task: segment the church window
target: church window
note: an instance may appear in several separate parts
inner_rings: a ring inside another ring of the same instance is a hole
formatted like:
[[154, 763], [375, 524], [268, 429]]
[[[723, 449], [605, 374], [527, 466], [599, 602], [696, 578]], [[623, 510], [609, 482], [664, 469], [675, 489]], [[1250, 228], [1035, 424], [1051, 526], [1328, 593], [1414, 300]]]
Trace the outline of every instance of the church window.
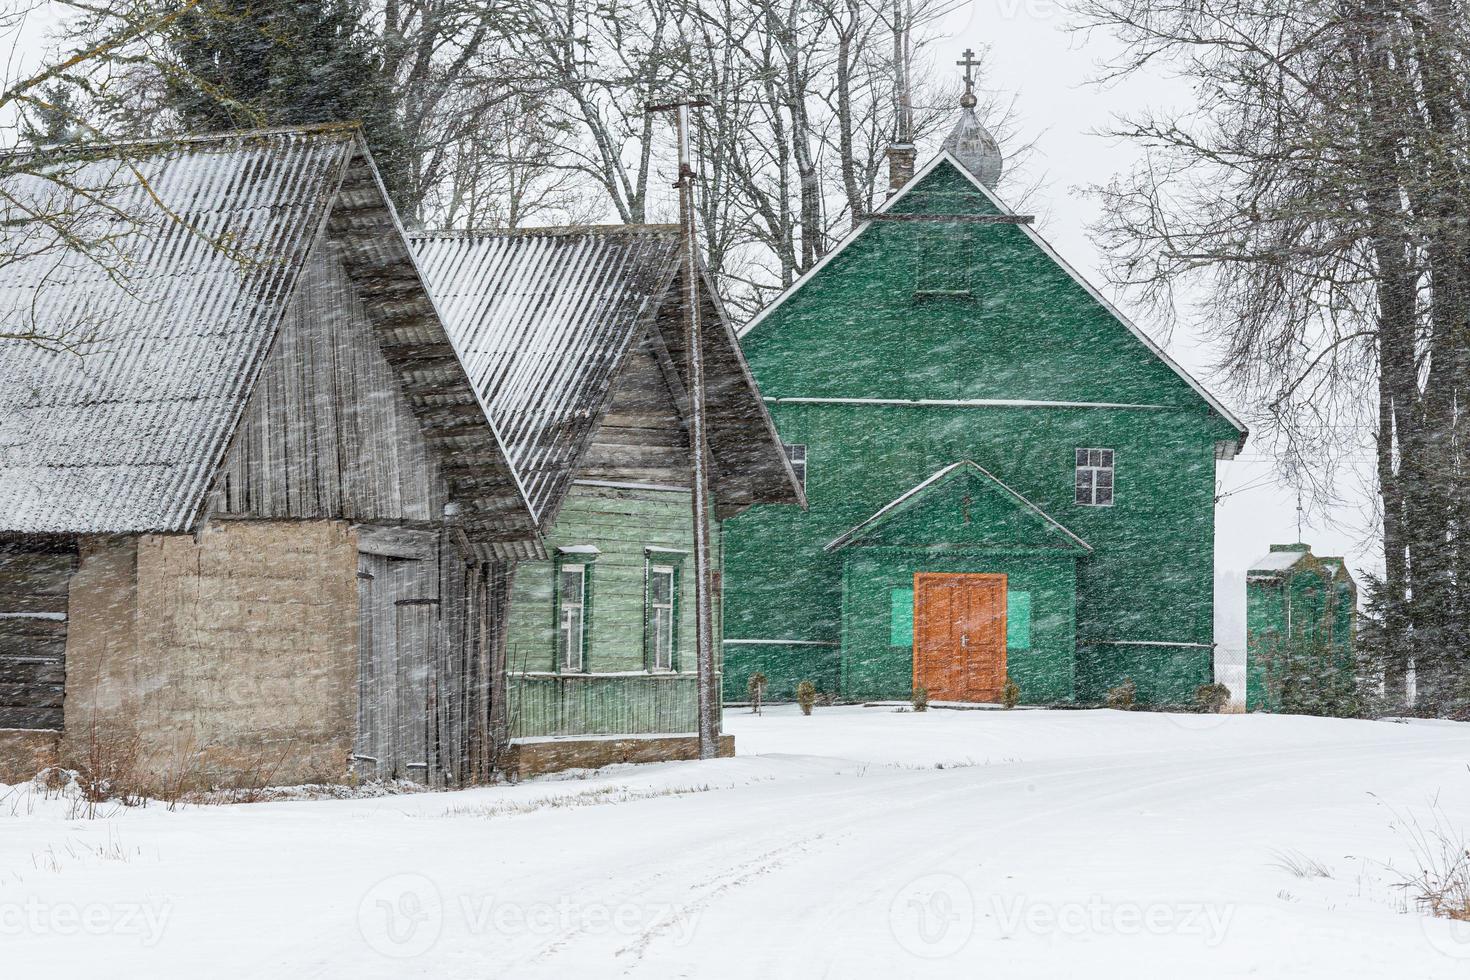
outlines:
[[896, 647], [907, 647], [913, 645], [914, 621], [914, 588], [893, 588], [890, 593], [890, 645]]
[[1029, 650], [1031, 646], [1031, 622], [1032, 610], [1030, 593], [1023, 591], [1007, 591], [1007, 648], [1013, 650]]
[[1114, 501], [1114, 451], [1110, 449], [1080, 448], [1076, 450], [1075, 467], [1075, 502], [1080, 505], [1093, 506], [1112, 506]]
[[783, 443], [783, 447], [795, 475], [803, 490], [806, 490], [807, 466], [807, 446], [803, 444], [791, 444]]

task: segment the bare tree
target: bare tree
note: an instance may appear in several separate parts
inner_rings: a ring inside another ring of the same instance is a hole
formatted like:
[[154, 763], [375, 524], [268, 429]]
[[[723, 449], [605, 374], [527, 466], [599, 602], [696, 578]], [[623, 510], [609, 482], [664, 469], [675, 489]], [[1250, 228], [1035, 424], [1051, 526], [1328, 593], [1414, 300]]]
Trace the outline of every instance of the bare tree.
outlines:
[[1115, 32], [1126, 47], [1112, 74], [1125, 75], [1164, 61], [1196, 78], [1202, 103], [1187, 112], [1121, 119], [1116, 133], [1147, 148], [1144, 165], [1102, 192], [1107, 215], [1098, 232], [1116, 282], [1167, 315], [1180, 310], [1181, 287], [1198, 289], [1205, 299], [1190, 312], [1224, 344], [1224, 374], [1243, 400], [1264, 405], [1255, 418], [1290, 474], [1329, 499], [1333, 461], [1366, 441], [1375, 444], [1385, 576], [1375, 595], [1386, 682], [1402, 698], [1411, 665], [1427, 710], [1462, 711], [1470, 696], [1465, 650], [1470, 642], [1470, 527], [1464, 406], [1470, 369], [1470, 264], [1463, 224], [1470, 202], [1467, 180], [1470, 27], [1464, 6], [1452, 0], [1079, 0], [1083, 23]]

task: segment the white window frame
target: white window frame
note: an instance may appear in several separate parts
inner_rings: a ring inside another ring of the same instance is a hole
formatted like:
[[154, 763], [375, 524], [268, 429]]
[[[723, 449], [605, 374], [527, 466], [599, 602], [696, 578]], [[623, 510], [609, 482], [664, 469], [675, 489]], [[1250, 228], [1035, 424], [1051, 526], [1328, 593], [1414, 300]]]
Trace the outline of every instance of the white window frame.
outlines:
[[[1078, 506], [1099, 507], [1112, 507], [1116, 500], [1116, 450], [1099, 447], [1079, 448], [1074, 453], [1074, 501]], [[1106, 491], [1106, 500], [1100, 499], [1102, 490]]]
[[[562, 562], [557, 564], [556, 575], [558, 614], [557, 638], [558, 668], [566, 672], [582, 672], [585, 667], [588, 564], [580, 562]], [[579, 592], [574, 601], [568, 596], [563, 577], [572, 572], [576, 572], [580, 586]], [[575, 643], [572, 642], [569, 612], [576, 610], [577, 624]]]
[[[674, 564], [649, 562], [646, 567], [645, 614], [652, 649], [649, 656], [649, 670], [656, 672], [669, 672], [674, 670], [674, 660], [677, 625], [675, 614], [677, 606], [677, 568]], [[659, 603], [654, 600], [653, 578], [658, 575], [666, 575], [668, 580], [668, 603]], [[661, 640], [663, 648], [660, 656]], [[661, 619], [662, 627], [657, 624]]]
[[794, 473], [797, 478], [804, 493], [807, 485], [808, 455], [808, 449], [807, 444], [792, 444], [783, 442], [782, 446]]

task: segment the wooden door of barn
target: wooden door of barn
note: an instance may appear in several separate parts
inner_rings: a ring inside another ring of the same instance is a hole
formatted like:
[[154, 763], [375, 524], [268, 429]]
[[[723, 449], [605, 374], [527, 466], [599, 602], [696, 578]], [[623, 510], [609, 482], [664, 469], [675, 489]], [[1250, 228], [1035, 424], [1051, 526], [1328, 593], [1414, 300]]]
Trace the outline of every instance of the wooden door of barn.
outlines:
[[915, 584], [914, 684], [925, 688], [931, 701], [999, 702], [1006, 672], [1006, 575], [918, 573]]
[[411, 779], [427, 783], [433, 763], [434, 674], [439, 625], [436, 562], [368, 553], [359, 554], [359, 701], [355, 759], [360, 774], [383, 779]]

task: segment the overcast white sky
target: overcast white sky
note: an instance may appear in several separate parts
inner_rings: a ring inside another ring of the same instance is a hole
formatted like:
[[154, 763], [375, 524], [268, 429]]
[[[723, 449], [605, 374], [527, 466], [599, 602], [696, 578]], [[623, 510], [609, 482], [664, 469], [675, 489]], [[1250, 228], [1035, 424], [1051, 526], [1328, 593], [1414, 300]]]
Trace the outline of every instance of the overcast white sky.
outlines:
[[[1067, 259], [1100, 287], [1103, 282], [1097, 254], [1085, 232], [1099, 209], [1083, 190], [1127, 169], [1138, 153], [1134, 147], [1093, 134], [1107, 126], [1113, 114], [1151, 105], [1188, 105], [1189, 82], [1157, 73], [1100, 89], [1088, 83], [1112, 49], [1111, 39], [1101, 33], [1085, 37], [1068, 30], [1069, 15], [1057, 0], [974, 0], [942, 23], [942, 38], [932, 52], [935, 71], [960, 72], [953, 65], [966, 47], [988, 48], [989, 87], [1002, 97], [1014, 95], [1022, 139], [1035, 140], [1035, 151], [1027, 166], [1028, 176], [1045, 178], [1029, 206], [1039, 214], [1038, 228]], [[1217, 569], [1223, 580], [1232, 580], [1272, 544], [1297, 540], [1294, 492], [1272, 480], [1273, 463], [1249, 446], [1243, 459], [1219, 465], [1219, 476], [1226, 490], [1247, 488], [1226, 498], [1217, 511]], [[1361, 500], [1348, 502], [1329, 518], [1310, 519], [1302, 535], [1319, 554], [1346, 554], [1351, 568], [1381, 567], [1381, 559], [1365, 543]], [[1209, 387], [1213, 349], [1203, 337], [1182, 329], [1166, 340], [1145, 317], [1139, 324], [1167, 346], [1172, 356]], [[1244, 587], [1230, 581], [1230, 595], [1221, 595], [1221, 630], [1238, 633]], [[32, 30], [28, 53], [38, 53], [42, 30]], [[1126, 311], [1128, 302], [1104, 288]]]
[[[1036, 149], [1026, 168], [1031, 176], [1045, 178], [1029, 207], [1038, 213], [1038, 230], [1076, 267], [1102, 288], [1099, 255], [1087, 237], [1086, 226], [1098, 216], [1098, 206], [1083, 191], [1127, 170], [1138, 154], [1134, 147], [1093, 134], [1107, 127], [1113, 115], [1147, 106], [1190, 105], [1190, 82], [1158, 73], [1100, 89], [1090, 83], [1098, 63], [1116, 49], [1106, 34], [1079, 35], [1068, 30], [1070, 15], [1056, 0], [974, 0], [942, 24], [943, 39], [934, 52], [935, 70], [960, 71], [952, 66], [966, 47], [988, 47], [988, 87], [999, 95], [1015, 95], [1022, 139], [1035, 139]], [[1295, 492], [1271, 479], [1274, 464], [1249, 445], [1241, 460], [1219, 464], [1218, 473], [1226, 489], [1253, 487], [1226, 498], [1217, 511], [1217, 570], [1225, 576], [1241, 572], [1273, 544], [1297, 541]], [[1308, 519], [1302, 535], [1318, 554], [1348, 555], [1350, 567], [1381, 568], [1381, 558], [1367, 549], [1361, 498], [1341, 506], [1328, 518]], [[1214, 350], [1204, 338], [1182, 329], [1167, 340], [1142, 316], [1139, 324], [1166, 345], [1173, 357], [1210, 388]], [[1222, 630], [1243, 616], [1243, 585], [1228, 601], [1242, 606], [1237, 615], [1223, 608]], [[1125, 298], [1103, 287], [1105, 292], [1127, 311]]]

